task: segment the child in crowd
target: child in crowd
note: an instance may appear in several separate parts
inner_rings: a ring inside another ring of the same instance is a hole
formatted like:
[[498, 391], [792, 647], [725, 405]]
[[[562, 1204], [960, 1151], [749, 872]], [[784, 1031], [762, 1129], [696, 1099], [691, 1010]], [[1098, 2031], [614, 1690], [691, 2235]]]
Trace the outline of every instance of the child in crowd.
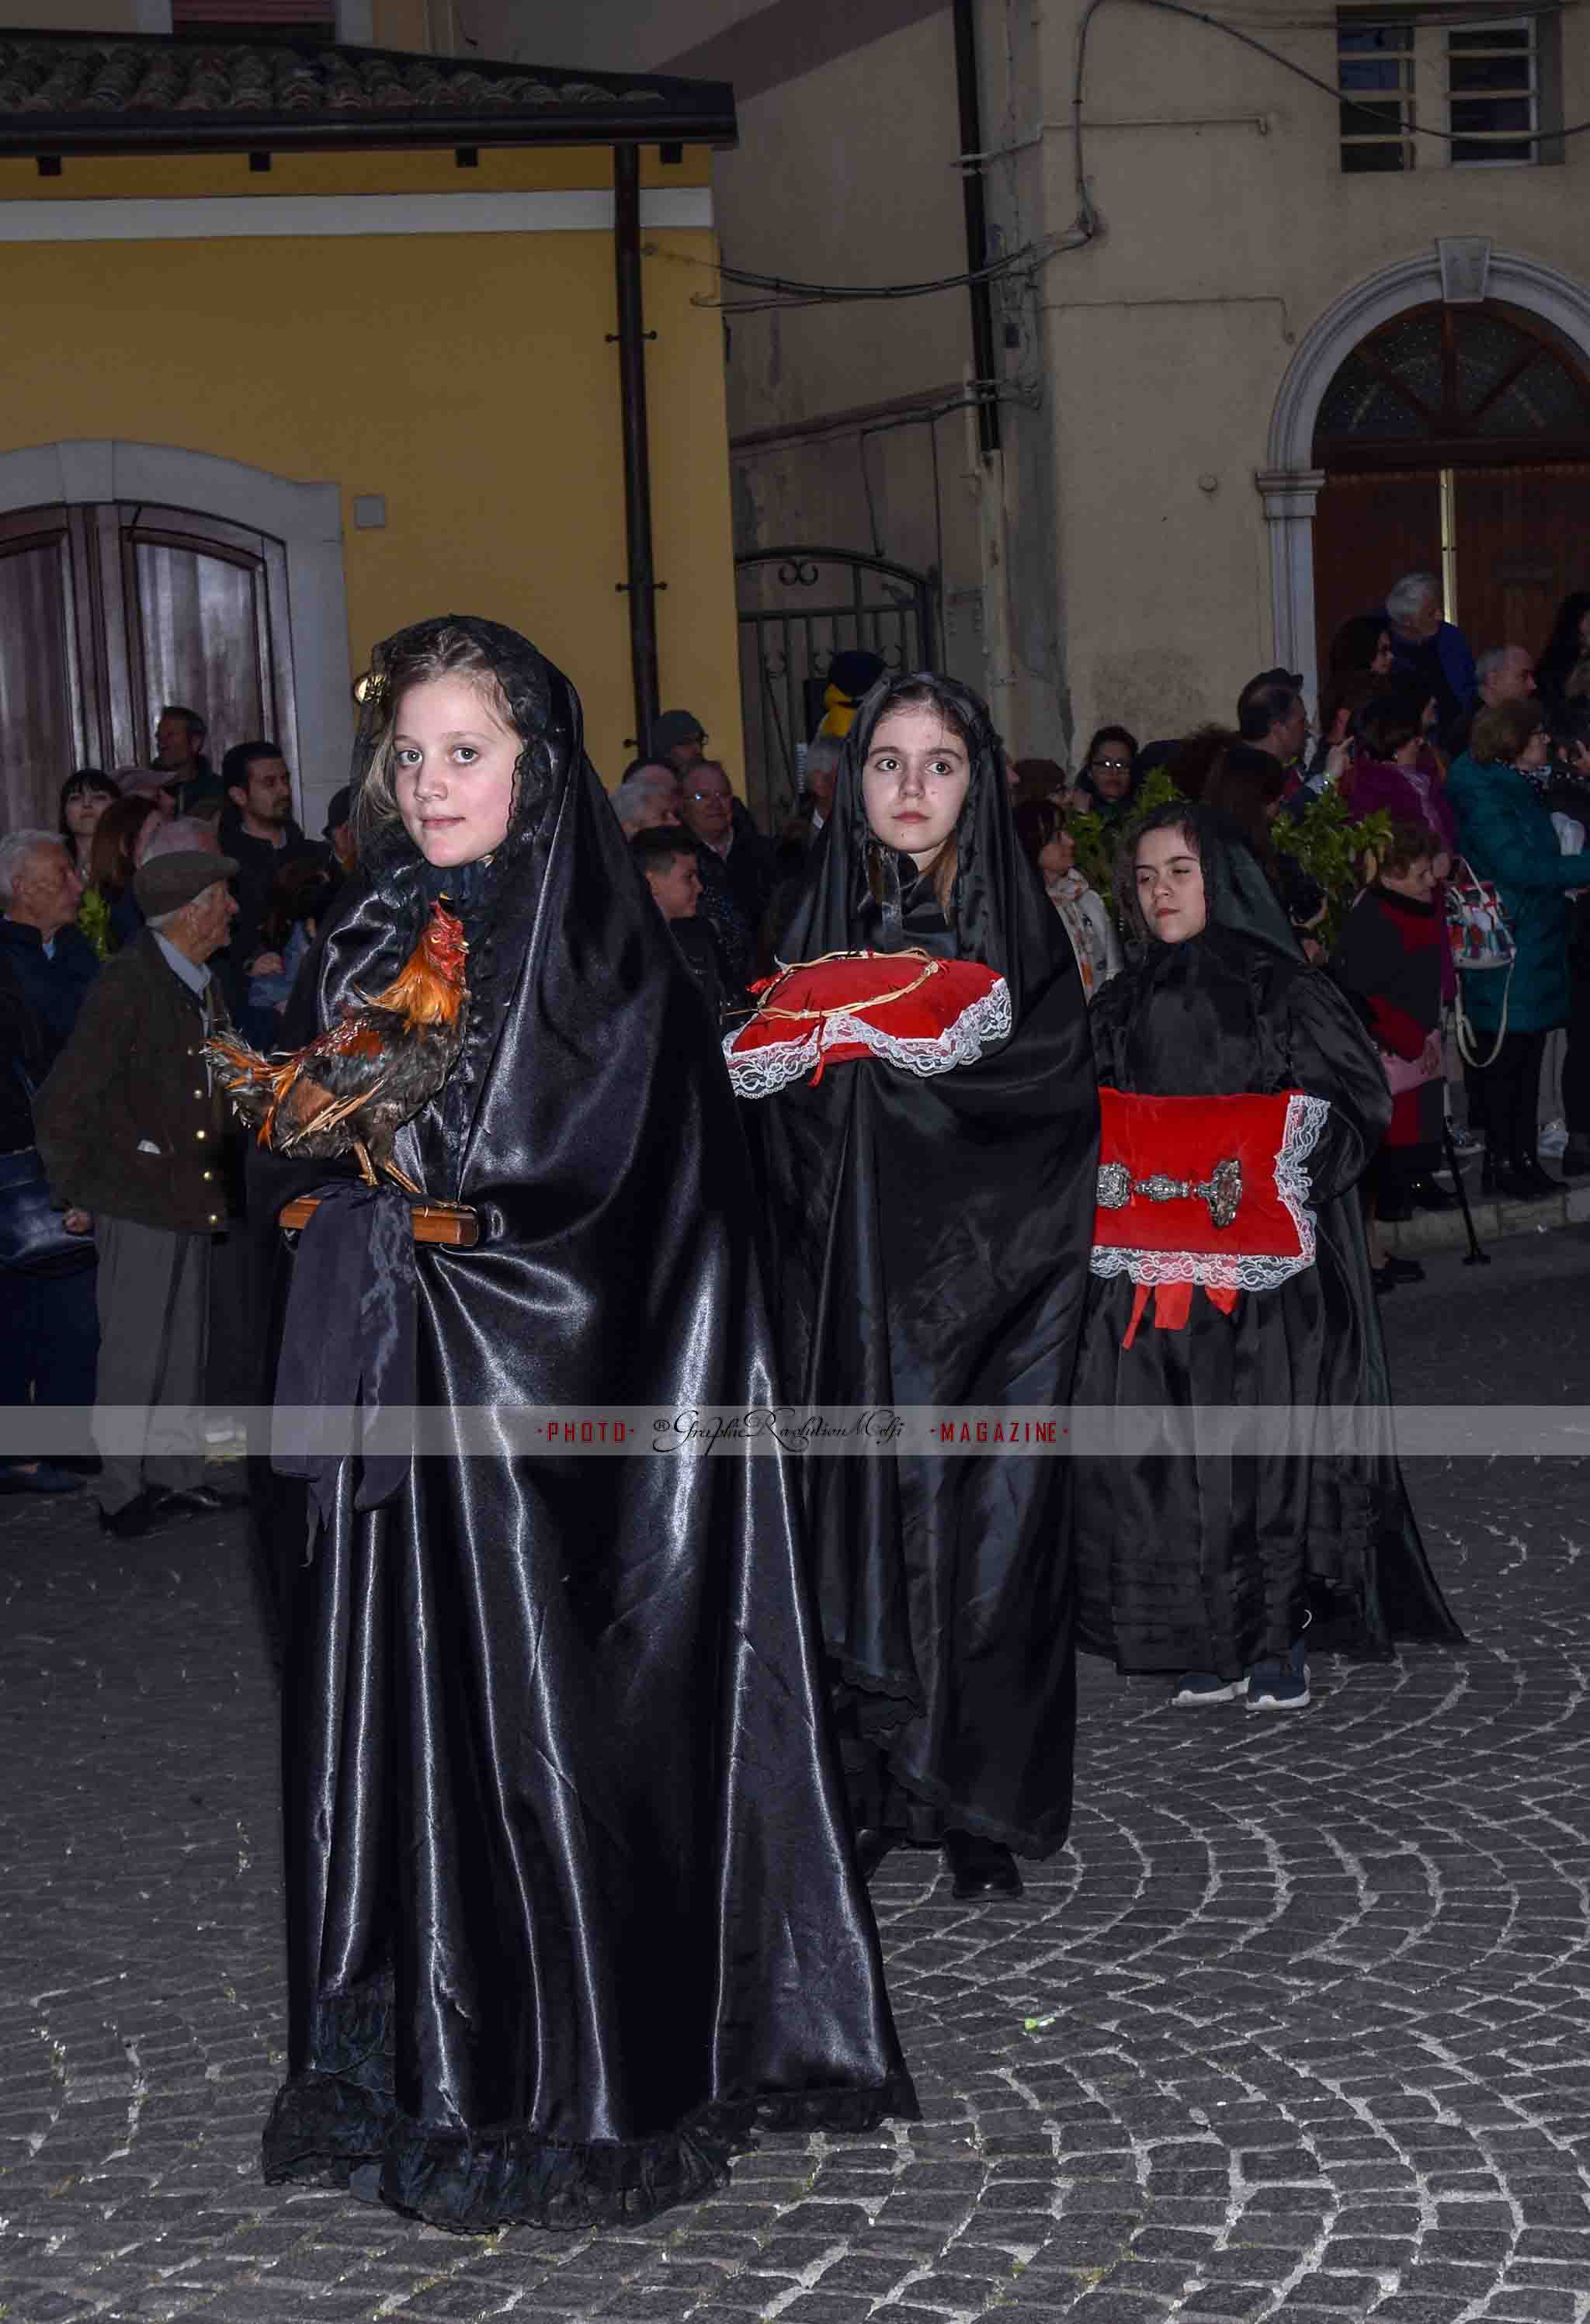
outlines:
[[1424, 1276], [1419, 1262], [1384, 1254], [1378, 1237], [1378, 1218], [1407, 1217], [1410, 1212], [1410, 1190], [1439, 1166], [1444, 1090], [1440, 1034], [1442, 959], [1446, 945], [1444, 920], [1435, 899], [1437, 838], [1423, 825], [1393, 825], [1391, 843], [1370, 867], [1371, 878], [1345, 918], [1331, 964], [1336, 980], [1358, 1005], [1385, 1065], [1392, 1097], [1391, 1123], [1363, 1183], [1372, 1268], [1378, 1293]]
[[1016, 807], [1016, 825], [1024, 852], [1042, 878], [1046, 893], [1068, 932], [1087, 1000], [1122, 966], [1121, 945], [1105, 903], [1075, 864], [1075, 842], [1068, 828], [1064, 810], [1051, 799], [1028, 798]]

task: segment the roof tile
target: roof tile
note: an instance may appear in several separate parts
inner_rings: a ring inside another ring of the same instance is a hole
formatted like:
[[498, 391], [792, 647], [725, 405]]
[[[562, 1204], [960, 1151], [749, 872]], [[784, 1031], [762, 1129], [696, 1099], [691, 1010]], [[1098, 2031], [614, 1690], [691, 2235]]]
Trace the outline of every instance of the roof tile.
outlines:
[[449, 121], [495, 122], [533, 134], [539, 119], [561, 116], [565, 135], [586, 115], [658, 115], [675, 136], [698, 115], [704, 133], [721, 135], [726, 117], [732, 124], [732, 95], [715, 83], [525, 69], [515, 65], [349, 48], [205, 42], [184, 38], [0, 34], [0, 136], [14, 148], [29, 123], [57, 124], [69, 144], [72, 132], [113, 132], [118, 115], [141, 142], [162, 115], [185, 143], [204, 123], [213, 124], [218, 135], [273, 120], [293, 128], [296, 140], [320, 117], [335, 135], [363, 121], [374, 131], [400, 114], [412, 128], [432, 127], [444, 137]]

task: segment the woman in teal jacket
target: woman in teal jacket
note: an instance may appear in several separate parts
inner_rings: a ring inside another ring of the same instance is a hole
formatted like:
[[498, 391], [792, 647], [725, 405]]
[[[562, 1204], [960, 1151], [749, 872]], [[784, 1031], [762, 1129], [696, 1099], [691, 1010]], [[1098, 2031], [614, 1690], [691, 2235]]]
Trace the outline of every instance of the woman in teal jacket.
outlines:
[[1539, 1195], [1558, 1185], [1540, 1167], [1536, 1149], [1539, 1074], [1547, 1032], [1566, 1022], [1567, 999], [1566, 891], [1590, 882], [1590, 866], [1560, 853], [1554, 826], [1530, 770], [1536, 762], [1545, 770], [1549, 749], [1537, 703], [1509, 701], [1483, 710], [1475, 719], [1469, 748], [1449, 770], [1447, 793], [1456, 812], [1458, 848], [1477, 878], [1495, 882], [1512, 925], [1518, 951], [1511, 970], [1463, 973], [1463, 1003], [1489, 1061], [1483, 1066], [1465, 1065], [1472, 1125], [1482, 1130], [1485, 1146], [1482, 1191], [1512, 1197]]

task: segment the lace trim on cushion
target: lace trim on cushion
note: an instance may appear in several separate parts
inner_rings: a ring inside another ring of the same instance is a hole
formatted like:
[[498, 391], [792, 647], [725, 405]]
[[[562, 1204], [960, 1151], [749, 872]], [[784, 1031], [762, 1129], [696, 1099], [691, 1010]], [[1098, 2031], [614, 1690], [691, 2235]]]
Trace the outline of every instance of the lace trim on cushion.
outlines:
[[1281, 1143], [1274, 1159], [1276, 1190], [1297, 1230], [1300, 1250], [1293, 1255], [1187, 1252], [1095, 1246], [1090, 1260], [1090, 1272], [1103, 1278], [1125, 1274], [1134, 1283], [1152, 1286], [1186, 1283], [1228, 1290], [1262, 1290], [1273, 1288], [1315, 1264], [1316, 1215], [1309, 1204], [1306, 1164], [1317, 1147], [1329, 1112], [1327, 1101], [1296, 1092], [1289, 1099]]
[[988, 1045], [1007, 1038], [1012, 1028], [1009, 987], [1002, 977], [982, 996], [968, 1003], [953, 1024], [936, 1036], [895, 1037], [864, 1019], [837, 1012], [823, 1019], [809, 1034], [744, 1053], [735, 1052], [738, 1033], [725, 1038], [724, 1054], [735, 1095], [751, 1099], [770, 1096], [816, 1070], [825, 1053], [842, 1044], [859, 1044], [878, 1058], [924, 1078], [975, 1061]]

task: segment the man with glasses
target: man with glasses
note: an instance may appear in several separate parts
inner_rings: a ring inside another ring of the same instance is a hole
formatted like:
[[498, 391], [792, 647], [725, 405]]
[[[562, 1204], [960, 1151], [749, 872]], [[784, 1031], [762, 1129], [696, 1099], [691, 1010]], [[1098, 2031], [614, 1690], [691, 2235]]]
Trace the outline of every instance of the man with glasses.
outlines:
[[772, 849], [756, 831], [743, 806], [735, 800], [726, 771], [720, 763], [702, 759], [690, 767], [682, 779], [681, 818], [694, 842], [703, 886], [699, 911], [715, 929], [724, 958], [726, 985], [736, 992], [753, 973], [755, 940], [776, 880], [776, 866]]

